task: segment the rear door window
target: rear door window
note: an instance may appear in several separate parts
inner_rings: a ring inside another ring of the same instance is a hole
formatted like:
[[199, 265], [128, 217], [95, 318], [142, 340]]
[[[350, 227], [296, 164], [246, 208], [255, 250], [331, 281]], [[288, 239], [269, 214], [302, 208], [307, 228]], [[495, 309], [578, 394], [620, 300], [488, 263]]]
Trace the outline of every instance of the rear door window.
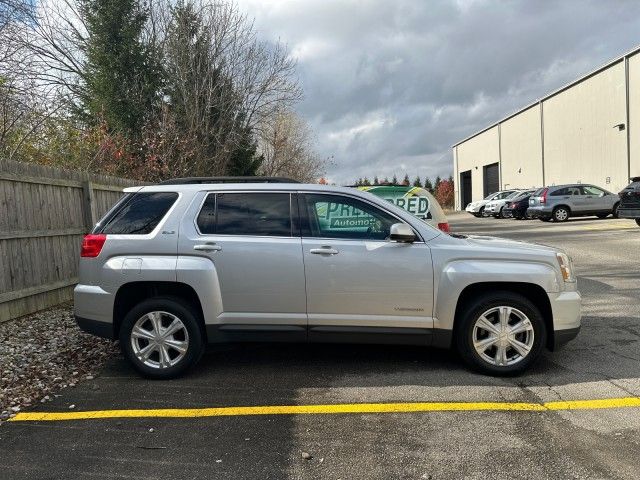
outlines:
[[197, 219], [198, 228], [202, 234], [235, 235], [264, 236], [292, 236], [291, 202], [290, 193], [219, 193], [209, 195], [205, 201]]
[[165, 216], [177, 199], [179, 195], [175, 192], [144, 192], [133, 194], [126, 198], [117, 205], [117, 207], [108, 214], [94, 231], [94, 233], [113, 234], [150, 234]]

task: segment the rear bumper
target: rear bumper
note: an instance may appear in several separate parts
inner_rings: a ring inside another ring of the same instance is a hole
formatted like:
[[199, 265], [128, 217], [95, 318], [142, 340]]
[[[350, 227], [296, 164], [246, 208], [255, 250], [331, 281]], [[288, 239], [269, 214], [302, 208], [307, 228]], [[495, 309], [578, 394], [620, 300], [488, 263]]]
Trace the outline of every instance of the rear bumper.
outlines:
[[551, 217], [552, 212], [550, 208], [546, 207], [538, 206], [529, 206], [526, 211], [529, 216], [533, 218], [547, 218]]
[[103, 322], [80, 317], [76, 315], [75, 319], [80, 329], [87, 333], [100, 337], [105, 338], [112, 340], [114, 339], [114, 332], [112, 323]]
[[618, 209], [618, 216], [621, 218], [629, 218], [633, 219], [640, 218], [640, 208], [637, 209], [633, 208], [632, 209], [626, 208], [622, 208], [622, 207]]

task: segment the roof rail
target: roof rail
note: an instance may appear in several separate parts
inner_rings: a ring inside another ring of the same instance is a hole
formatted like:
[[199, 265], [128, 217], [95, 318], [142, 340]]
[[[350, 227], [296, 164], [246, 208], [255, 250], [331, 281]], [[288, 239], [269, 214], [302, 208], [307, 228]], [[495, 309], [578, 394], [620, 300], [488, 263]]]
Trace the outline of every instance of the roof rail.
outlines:
[[163, 185], [173, 185], [196, 184], [235, 183], [301, 183], [296, 180], [283, 177], [251, 176], [219, 176], [217, 177], [191, 177], [177, 178], [163, 181], [158, 184]]

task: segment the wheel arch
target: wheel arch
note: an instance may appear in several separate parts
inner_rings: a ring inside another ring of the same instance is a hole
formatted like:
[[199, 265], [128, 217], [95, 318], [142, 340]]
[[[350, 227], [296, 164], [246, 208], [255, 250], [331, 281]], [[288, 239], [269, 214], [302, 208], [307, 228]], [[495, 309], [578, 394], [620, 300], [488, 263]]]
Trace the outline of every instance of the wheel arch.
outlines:
[[478, 282], [466, 286], [459, 295], [456, 305], [452, 333], [452, 338], [456, 335], [461, 316], [464, 311], [465, 306], [473, 299], [488, 293], [494, 293], [500, 291], [505, 291], [518, 294], [524, 297], [530, 301], [539, 309], [545, 323], [547, 332], [547, 336], [545, 345], [549, 348], [554, 345], [554, 337], [553, 316], [551, 304], [547, 294], [541, 286], [534, 283], [520, 282]]
[[561, 204], [555, 205], [552, 210], [552, 216], [554, 211], [555, 212], [558, 208], [563, 208], [567, 209], [568, 213], [571, 214], [572, 212], [572, 210], [570, 206], [566, 204], [562, 203]]
[[113, 319], [114, 327], [113, 332], [114, 338], [119, 339], [120, 327], [125, 316], [134, 306], [147, 299], [155, 297], [173, 297], [184, 301], [193, 308], [202, 327], [203, 334], [206, 341], [206, 330], [204, 327], [204, 317], [202, 304], [198, 295], [192, 287], [184, 283], [178, 282], [156, 281], [136, 281], [124, 284], [119, 288], [115, 296], [113, 310]]

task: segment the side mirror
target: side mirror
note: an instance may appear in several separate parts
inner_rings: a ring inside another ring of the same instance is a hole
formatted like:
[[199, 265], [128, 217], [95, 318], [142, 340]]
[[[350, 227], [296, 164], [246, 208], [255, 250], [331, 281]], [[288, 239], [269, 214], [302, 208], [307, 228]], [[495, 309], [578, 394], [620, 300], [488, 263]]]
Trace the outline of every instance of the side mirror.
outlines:
[[415, 235], [413, 231], [410, 226], [404, 223], [396, 223], [391, 226], [390, 231], [389, 240], [393, 241], [405, 243], [411, 243], [415, 241]]

